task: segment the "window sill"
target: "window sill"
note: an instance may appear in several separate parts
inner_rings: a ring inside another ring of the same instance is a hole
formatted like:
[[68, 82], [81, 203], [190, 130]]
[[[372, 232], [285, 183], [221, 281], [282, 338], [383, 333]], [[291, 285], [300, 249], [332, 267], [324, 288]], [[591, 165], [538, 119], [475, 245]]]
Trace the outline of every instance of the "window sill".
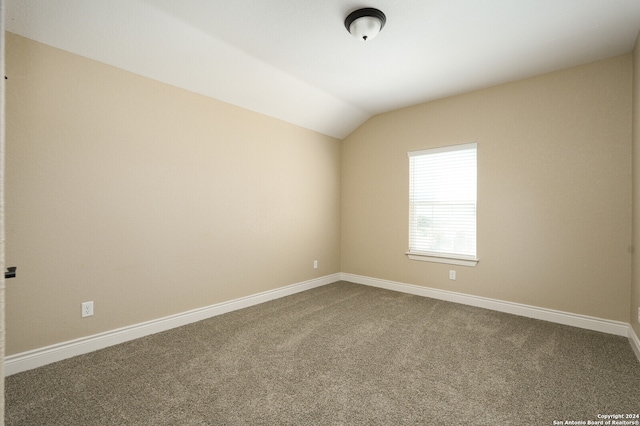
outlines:
[[475, 258], [459, 256], [454, 256], [438, 255], [429, 253], [407, 252], [406, 254], [410, 260], [414, 260], [430, 262], [450, 264], [464, 266], [468, 266], [475, 267], [479, 261], [479, 260]]

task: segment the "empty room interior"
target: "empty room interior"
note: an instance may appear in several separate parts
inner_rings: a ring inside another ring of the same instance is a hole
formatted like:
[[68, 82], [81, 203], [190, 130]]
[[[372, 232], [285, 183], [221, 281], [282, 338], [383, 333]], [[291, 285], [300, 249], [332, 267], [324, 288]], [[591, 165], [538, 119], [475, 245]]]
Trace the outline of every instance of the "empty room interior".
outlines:
[[[17, 267], [16, 276], [5, 281], [4, 373], [7, 381], [93, 353], [262, 306], [335, 290], [359, 309], [376, 306], [364, 330], [376, 337], [390, 320], [384, 302], [452, 303], [451, 319], [474, 307], [473, 316], [500, 315], [501, 327], [526, 319], [558, 330], [548, 334], [587, 333], [588, 339], [613, 339], [636, 364], [626, 368], [631, 385], [622, 392], [639, 405], [589, 407], [554, 420], [610, 420], [608, 409], [629, 409], [624, 415], [640, 414], [640, 58], [640, 3], [634, 0], [488, 1], [255, 1], [54, 1], [4, 1], [5, 97], [5, 265]], [[473, 253], [462, 257], [413, 255], [410, 240], [411, 155], [473, 145], [477, 163]], [[363, 412], [334, 410], [323, 419], [332, 424], [419, 424], [434, 413], [416, 412], [404, 419], [384, 417], [398, 408], [384, 396], [386, 404], [360, 403], [380, 407], [375, 422]], [[482, 333], [474, 332], [465, 344], [482, 346]], [[223, 424], [203, 417], [187, 424]], [[13, 387], [6, 384], [7, 416]], [[374, 289], [378, 299], [355, 295]], [[275, 415], [294, 415], [278, 404]], [[368, 19], [374, 28], [350, 24]], [[524, 407], [518, 415], [544, 409]], [[291, 416], [286, 424], [306, 423]], [[333, 396], [345, 392], [336, 383]], [[615, 372], [616, 364], [600, 368]]]

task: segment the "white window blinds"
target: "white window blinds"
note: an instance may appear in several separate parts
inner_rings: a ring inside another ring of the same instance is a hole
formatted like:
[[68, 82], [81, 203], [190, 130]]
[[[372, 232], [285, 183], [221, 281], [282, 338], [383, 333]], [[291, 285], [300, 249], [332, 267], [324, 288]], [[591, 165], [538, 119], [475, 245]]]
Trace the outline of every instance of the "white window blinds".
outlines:
[[476, 260], [477, 147], [476, 142], [462, 145], [410, 152], [410, 191], [409, 254], [456, 259]]

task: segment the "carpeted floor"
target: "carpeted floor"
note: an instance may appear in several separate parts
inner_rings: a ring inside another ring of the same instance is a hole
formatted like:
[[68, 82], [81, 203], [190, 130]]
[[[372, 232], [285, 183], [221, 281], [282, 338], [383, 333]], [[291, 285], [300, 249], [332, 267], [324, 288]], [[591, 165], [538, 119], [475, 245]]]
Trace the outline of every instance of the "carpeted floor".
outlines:
[[600, 415], [640, 413], [640, 366], [626, 338], [609, 335], [501, 313], [344, 282], [340, 282], [15, 375], [6, 378], [6, 425], [391, 425], [552, 425], [554, 421], [596, 421]]

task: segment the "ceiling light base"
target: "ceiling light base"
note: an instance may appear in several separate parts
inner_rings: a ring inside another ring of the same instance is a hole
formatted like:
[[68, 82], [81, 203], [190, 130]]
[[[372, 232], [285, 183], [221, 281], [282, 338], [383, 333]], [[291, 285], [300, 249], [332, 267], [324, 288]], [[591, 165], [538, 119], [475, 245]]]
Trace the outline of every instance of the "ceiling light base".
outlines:
[[350, 13], [345, 20], [344, 24], [347, 30], [356, 38], [363, 41], [368, 41], [374, 38], [384, 26], [386, 22], [386, 15], [381, 11], [374, 8], [363, 8]]

